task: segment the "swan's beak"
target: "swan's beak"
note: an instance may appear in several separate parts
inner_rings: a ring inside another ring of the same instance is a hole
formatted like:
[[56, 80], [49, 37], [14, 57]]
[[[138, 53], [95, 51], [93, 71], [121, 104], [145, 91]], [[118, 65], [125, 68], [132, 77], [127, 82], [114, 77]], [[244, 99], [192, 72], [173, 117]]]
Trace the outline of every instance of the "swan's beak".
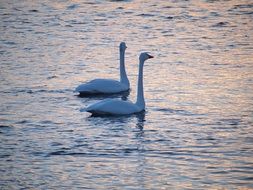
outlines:
[[150, 57], [148, 58], [153, 58], [155, 57], [151, 55], [147, 55]]

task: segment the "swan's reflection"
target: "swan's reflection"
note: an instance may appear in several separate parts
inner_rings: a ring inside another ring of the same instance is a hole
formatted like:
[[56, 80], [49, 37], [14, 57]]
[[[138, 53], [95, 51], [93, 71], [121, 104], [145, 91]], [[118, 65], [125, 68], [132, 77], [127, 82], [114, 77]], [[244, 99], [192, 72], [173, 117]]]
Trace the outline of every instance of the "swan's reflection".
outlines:
[[107, 98], [120, 98], [125, 101], [128, 100], [128, 97], [130, 93], [130, 90], [125, 91], [120, 93], [110, 94], [83, 94], [81, 93], [77, 95], [78, 97], [82, 98], [86, 98], [90, 99], [99, 100]]
[[[98, 131], [102, 129], [104, 133], [102, 139], [99, 143], [104, 140], [104, 136], [108, 136], [105, 139], [106, 142], [110, 141], [110, 139], [115, 139], [111, 141], [113, 143], [106, 144], [104, 150], [109, 150], [115, 153], [114, 155], [121, 159], [125, 160], [127, 158], [131, 159], [131, 164], [127, 161], [126, 165], [122, 163], [120, 167], [124, 168], [130, 166], [136, 168], [131, 171], [131, 175], [135, 176], [135, 180], [138, 185], [138, 189], [145, 189], [147, 181], [146, 176], [146, 168], [147, 162], [146, 158], [145, 141], [145, 127], [146, 119], [145, 121], [146, 112], [144, 111], [137, 114], [130, 115], [126, 116], [90, 116], [85, 119], [93, 126], [95, 126], [91, 128], [99, 128]], [[123, 142], [128, 142], [126, 144]]]
[[145, 152], [145, 142], [144, 129], [146, 112], [144, 111], [136, 115], [137, 120], [136, 127], [138, 130], [135, 136], [136, 140], [137, 152], [138, 150], [137, 158], [136, 172], [134, 175], [136, 176], [136, 180], [138, 181], [139, 189], [145, 189], [145, 181], [146, 183], [145, 176], [146, 159]]
[[138, 131], [136, 134], [137, 139], [139, 137], [143, 137], [144, 132], [143, 127], [144, 129], [145, 117], [146, 112], [144, 111], [142, 112], [141, 112], [137, 114], [136, 115], [137, 120], [136, 127], [138, 130]]
[[132, 120], [135, 119], [137, 120], [136, 123], [135, 127], [141, 131], [142, 131], [144, 127], [145, 117], [145, 111], [142, 111], [142, 112], [134, 114], [128, 115], [97, 115], [92, 114], [87, 117], [87, 121], [91, 122], [95, 125], [103, 124], [108, 123], [113, 124], [111, 125], [117, 124], [115, 125], [120, 124], [121, 127], [123, 123], [124, 124], [127, 124], [132, 123]]

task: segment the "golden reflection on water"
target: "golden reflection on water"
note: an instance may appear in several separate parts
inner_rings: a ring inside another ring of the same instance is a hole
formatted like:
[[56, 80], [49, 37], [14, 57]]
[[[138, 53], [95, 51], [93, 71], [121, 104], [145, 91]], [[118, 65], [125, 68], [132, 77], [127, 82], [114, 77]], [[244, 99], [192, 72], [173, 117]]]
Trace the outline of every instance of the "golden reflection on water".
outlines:
[[[109, 187], [121, 187], [125, 184], [150, 189], [160, 187], [192, 188], [203, 185], [211, 189], [225, 188], [223, 181], [234, 179], [238, 182], [251, 183], [244, 179], [251, 168], [242, 170], [250, 165], [249, 152], [253, 148], [250, 142], [253, 88], [252, 83], [253, 69], [252, 44], [252, 20], [249, 14], [235, 15], [231, 10], [239, 1], [220, 1], [214, 2], [192, 1], [172, 2], [164, 1], [160, 3], [141, 1], [85, 3], [81, 1], [68, 1], [64, 2], [53, 2], [43, 6], [38, 12], [32, 10], [28, 19], [23, 13], [18, 13], [15, 18], [25, 17], [23, 25], [28, 24], [27, 28], [10, 27], [12, 22], [6, 22], [11, 29], [4, 33], [6, 39], [16, 39], [17, 46], [9, 52], [10, 57], [3, 76], [7, 74], [6, 81], [14, 83], [4, 86], [4, 97], [10, 100], [5, 104], [3, 117], [8, 117], [5, 121], [11, 121], [15, 132], [21, 129], [21, 136], [39, 144], [38, 149], [49, 156], [45, 158], [34, 155], [36, 159], [47, 159], [51, 168], [45, 168], [45, 173], [56, 176], [55, 184], [64, 183], [70, 184], [71, 180], [81, 184], [88, 181], [90, 186], [101, 188], [106, 182]], [[74, 96], [72, 90], [82, 82], [98, 78], [119, 78], [119, 53], [118, 46], [121, 41], [125, 41], [128, 47], [126, 54], [126, 67], [132, 87], [128, 100], [135, 101], [138, 69], [138, 56], [141, 51], [150, 51], [155, 58], [146, 62], [144, 70], [144, 86], [147, 110], [143, 117], [115, 118], [92, 118], [80, 112], [80, 108], [103, 98], [81, 98]], [[49, 141], [62, 142], [61, 147], [50, 146]], [[30, 142], [22, 139], [21, 144], [29, 147]], [[35, 152], [24, 152], [24, 156], [33, 156]], [[246, 173], [232, 172], [235, 167]], [[26, 167], [31, 162], [27, 157]], [[21, 150], [15, 149], [19, 156]], [[224, 168], [228, 173], [222, 173]], [[13, 140], [17, 136], [10, 136]], [[42, 141], [47, 143], [44, 147]], [[37, 170], [38, 176], [42, 175]], [[30, 130], [33, 126], [35, 131]]]

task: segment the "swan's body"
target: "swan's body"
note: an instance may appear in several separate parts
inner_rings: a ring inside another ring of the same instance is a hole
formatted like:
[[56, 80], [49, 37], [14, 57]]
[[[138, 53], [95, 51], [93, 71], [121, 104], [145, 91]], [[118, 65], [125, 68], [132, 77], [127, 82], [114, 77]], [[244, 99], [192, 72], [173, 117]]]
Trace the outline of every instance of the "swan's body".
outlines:
[[81, 94], [107, 94], [118, 93], [123, 92], [129, 90], [130, 86], [130, 84], [128, 78], [126, 74], [125, 67], [125, 59], [124, 61], [126, 46], [124, 42], [121, 42], [119, 47], [120, 51], [120, 81], [109, 79], [95, 79], [83, 84], [79, 85], [75, 90], [75, 92], [79, 92]]
[[92, 105], [87, 108], [86, 111], [91, 113], [95, 115], [124, 115], [137, 113], [142, 111], [145, 110], [145, 103], [143, 89], [143, 69], [144, 61], [148, 59], [153, 57], [146, 53], [142, 53], [139, 58], [140, 62], [139, 67], [138, 86], [137, 99], [136, 103], [128, 102], [130, 101], [125, 101], [114, 99], [106, 99]]
[[127, 101], [124, 101], [116, 99], [105, 99], [88, 107], [86, 110], [86, 111], [91, 113], [95, 115], [123, 115], [137, 113], [142, 111], [143, 109], [135, 104], [131, 102]]
[[79, 85], [76, 89], [76, 91], [82, 94], [96, 94], [105, 93], [103, 94], [117, 93], [129, 90], [129, 86], [122, 83], [116, 80], [110, 79], [95, 79], [91, 81], [84, 84]]

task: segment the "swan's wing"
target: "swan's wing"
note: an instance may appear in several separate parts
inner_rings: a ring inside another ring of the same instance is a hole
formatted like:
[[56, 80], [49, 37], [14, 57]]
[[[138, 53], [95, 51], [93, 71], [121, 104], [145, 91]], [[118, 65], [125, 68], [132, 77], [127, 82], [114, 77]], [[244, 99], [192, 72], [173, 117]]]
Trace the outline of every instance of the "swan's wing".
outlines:
[[122, 83], [118, 82], [120, 81], [109, 79], [95, 79], [91, 81], [80, 85], [75, 89], [76, 92], [85, 93], [116, 93], [128, 90], [128, 87]]
[[135, 113], [141, 111], [139, 107], [132, 103], [133, 102], [119, 100], [115, 99], [105, 99], [88, 107], [86, 110], [86, 111], [91, 113], [94, 114], [103, 114], [122, 115]]

